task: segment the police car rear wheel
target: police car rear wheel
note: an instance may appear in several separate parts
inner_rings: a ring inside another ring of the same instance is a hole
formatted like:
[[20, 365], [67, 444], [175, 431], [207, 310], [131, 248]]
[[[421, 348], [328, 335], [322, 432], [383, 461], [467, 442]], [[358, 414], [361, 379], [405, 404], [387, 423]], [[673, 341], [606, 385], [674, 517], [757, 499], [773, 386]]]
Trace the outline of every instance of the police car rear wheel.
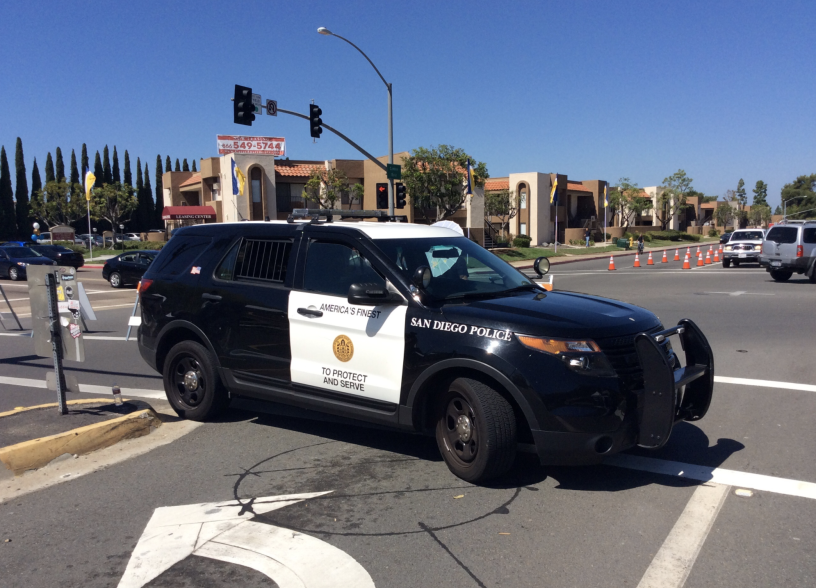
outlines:
[[460, 378], [452, 382], [448, 390], [441, 398], [437, 410], [436, 439], [443, 458], [451, 471], [460, 478], [473, 483], [485, 481], [503, 474], [513, 465], [516, 449], [516, 423], [514, 411], [510, 403], [495, 390], [484, 383], [467, 378]]
[[229, 401], [228, 395], [215, 370], [212, 354], [202, 345], [193, 341], [184, 341], [173, 346], [167, 356], [164, 366], [163, 375], [165, 390], [168, 400], [174, 410], [180, 417], [198, 421], [204, 421], [212, 418], [225, 409]]

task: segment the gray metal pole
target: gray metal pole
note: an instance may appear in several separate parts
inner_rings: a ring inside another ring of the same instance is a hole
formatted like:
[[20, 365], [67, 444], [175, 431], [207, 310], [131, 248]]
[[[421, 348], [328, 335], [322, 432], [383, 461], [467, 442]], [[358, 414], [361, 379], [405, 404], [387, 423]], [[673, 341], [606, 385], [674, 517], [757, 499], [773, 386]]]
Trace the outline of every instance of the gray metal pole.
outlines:
[[[394, 164], [393, 153], [393, 129], [392, 106], [392, 83], [387, 84], [388, 94], [388, 138], [389, 164]], [[394, 178], [388, 180], [389, 192], [388, 191], [389, 214], [392, 217], [395, 213], [394, 209], [395, 203]]]
[[66, 398], [66, 385], [62, 363], [62, 343], [60, 327], [60, 322], [57, 297], [56, 292], [56, 280], [55, 275], [49, 272], [45, 277], [46, 283], [49, 318], [49, 325], [52, 347], [52, 355], [54, 367], [57, 398], [58, 412], [62, 415], [68, 414]]

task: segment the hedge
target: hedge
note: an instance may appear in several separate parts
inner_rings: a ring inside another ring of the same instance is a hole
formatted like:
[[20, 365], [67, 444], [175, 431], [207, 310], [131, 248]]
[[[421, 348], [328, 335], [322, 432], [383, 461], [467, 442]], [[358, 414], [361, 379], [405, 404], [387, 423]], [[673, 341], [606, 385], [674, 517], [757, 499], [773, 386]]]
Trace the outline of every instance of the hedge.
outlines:
[[520, 248], [529, 248], [531, 243], [531, 237], [524, 235], [519, 235], [513, 239], [513, 247]]

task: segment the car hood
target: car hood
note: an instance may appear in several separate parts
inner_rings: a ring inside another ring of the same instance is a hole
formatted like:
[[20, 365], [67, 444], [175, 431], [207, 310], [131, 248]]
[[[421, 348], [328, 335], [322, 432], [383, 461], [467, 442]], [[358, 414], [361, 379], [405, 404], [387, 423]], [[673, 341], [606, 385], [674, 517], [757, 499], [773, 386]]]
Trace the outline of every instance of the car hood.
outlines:
[[562, 292], [521, 293], [498, 298], [468, 302], [458, 305], [446, 305], [442, 311], [448, 319], [526, 334], [558, 337], [575, 337], [602, 338], [640, 332], [652, 329], [660, 325], [659, 319], [649, 311], [621, 301], [584, 294], [560, 291]]
[[21, 262], [30, 265], [53, 265], [53, 260], [47, 257], [43, 257], [41, 258], [12, 258], [11, 261], [15, 263]]
[[751, 244], [760, 244], [764, 243], [762, 239], [754, 240], [733, 240], [733, 239], [728, 241], [729, 246], [730, 245], [735, 244], [740, 244], [744, 243]]

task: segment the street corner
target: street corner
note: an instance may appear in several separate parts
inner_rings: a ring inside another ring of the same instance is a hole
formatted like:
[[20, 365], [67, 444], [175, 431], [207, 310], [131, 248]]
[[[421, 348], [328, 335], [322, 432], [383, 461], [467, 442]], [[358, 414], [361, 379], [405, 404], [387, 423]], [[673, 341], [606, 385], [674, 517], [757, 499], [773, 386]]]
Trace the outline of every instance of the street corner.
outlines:
[[161, 426], [164, 418], [145, 402], [138, 400], [124, 400], [121, 404], [91, 399], [68, 401], [68, 415], [58, 414], [57, 403], [17, 408], [0, 414], [0, 460], [10, 475], [19, 476], [28, 471], [39, 469], [63, 457], [75, 457], [108, 447], [127, 439], [132, 439], [150, 434]]

